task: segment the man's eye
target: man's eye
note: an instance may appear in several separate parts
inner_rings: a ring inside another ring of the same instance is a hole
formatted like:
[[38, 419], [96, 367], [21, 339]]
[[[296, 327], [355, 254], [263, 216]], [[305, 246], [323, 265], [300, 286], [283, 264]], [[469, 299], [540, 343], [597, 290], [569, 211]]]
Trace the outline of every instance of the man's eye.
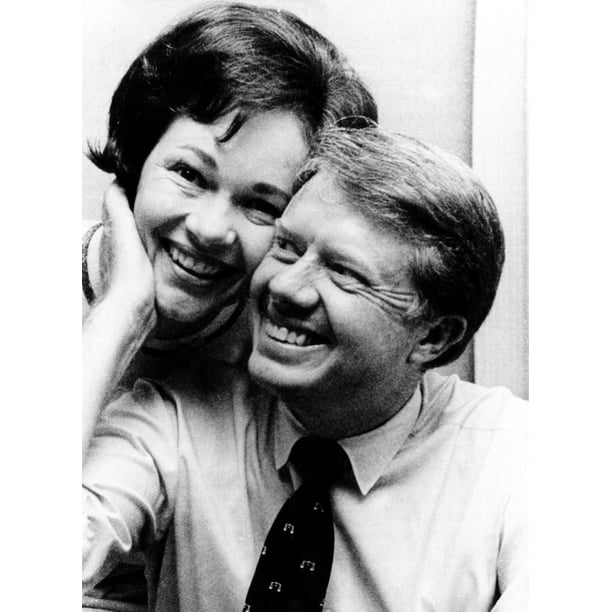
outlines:
[[276, 246], [281, 250], [290, 250], [290, 241], [286, 239], [279, 236], [276, 236], [274, 242], [275, 246]]
[[282, 259], [291, 258], [298, 256], [296, 245], [292, 241], [281, 236], [276, 235], [274, 238], [271, 250], [272, 254]]
[[356, 281], [362, 284], [367, 285], [367, 281], [362, 275], [355, 271], [340, 264], [330, 264], [328, 267], [335, 277], [340, 278], [343, 282], [350, 281]]

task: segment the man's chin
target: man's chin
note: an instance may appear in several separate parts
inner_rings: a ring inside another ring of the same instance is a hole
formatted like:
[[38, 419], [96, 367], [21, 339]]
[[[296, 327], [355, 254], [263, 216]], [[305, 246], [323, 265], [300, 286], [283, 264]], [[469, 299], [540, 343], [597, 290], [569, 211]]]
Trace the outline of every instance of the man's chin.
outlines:
[[252, 380], [262, 387], [274, 393], [279, 382], [278, 377], [274, 375], [274, 367], [269, 360], [264, 358], [258, 354], [256, 349], [253, 350], [247, 362], [248, 372]]
[[275, 361], [262, 355], [255, 349], [252, 353], [248, 361], [248, 369], [250, 377], [260, 386], [274, 394], [283, 397], [288, 395], [301, 394], [305, 392], [312, 387], [312, 372], [308, 372], [305, 368], [293, 367]]

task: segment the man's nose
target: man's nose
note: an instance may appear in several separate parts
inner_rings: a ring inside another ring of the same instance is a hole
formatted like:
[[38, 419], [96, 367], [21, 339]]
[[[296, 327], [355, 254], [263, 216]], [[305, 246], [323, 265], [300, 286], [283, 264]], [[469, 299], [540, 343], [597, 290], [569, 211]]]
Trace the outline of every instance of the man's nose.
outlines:
[[291, 314], [292, 309], [306, 312], [314, 310], [319, 302], [319, 294], [315, 286], [316, 272], [314, 264], [307, 261], [303, 258], [286, 267], [278, 273], [269, 281], [268, 286], [271, 300], [275, 308], [282, 314]]
[[197, 244], [206, 245], [230, 245], [236, 240], [236, 233], [233, 227], [233, 209], [230, 197], [222, 192], [208, 195], [205, 201], [199, 201], [185, 218], [185, 227], [189, 237]]

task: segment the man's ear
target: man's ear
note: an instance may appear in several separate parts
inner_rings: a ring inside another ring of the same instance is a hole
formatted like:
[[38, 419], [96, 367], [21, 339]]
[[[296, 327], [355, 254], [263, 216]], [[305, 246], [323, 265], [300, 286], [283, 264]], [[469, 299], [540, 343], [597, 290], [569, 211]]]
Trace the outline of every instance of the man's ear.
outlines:
[[428, 323], [423, 324], [423, 331], [421, 339], [415, 346], [407, 358], [406, 362], [421, 367], [439, 357], [451, 347], [460, 342], [466, 333], [467, 325], [467, 321], [464, 317], [452, 315], [446, 315], [438, 318]]

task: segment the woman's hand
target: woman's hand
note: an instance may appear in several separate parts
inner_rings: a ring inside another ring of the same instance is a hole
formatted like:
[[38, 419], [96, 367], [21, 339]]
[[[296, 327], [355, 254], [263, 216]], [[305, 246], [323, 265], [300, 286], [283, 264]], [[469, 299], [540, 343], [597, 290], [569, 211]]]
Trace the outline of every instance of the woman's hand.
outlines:
[[103, 234], [100, 246], [100, 262], [103, 290], [86, 317], [83, 327], [83, 402], [82, 425], [83, 457], [85, 457], [100, 413], [113, 393], [131, 361], [156, 324], [155, 290], [153, 269], [139, 236], [134, 219], [124, 192], [117, 184], [113, 182], [106, 191], [103, 206]]
[[[106, 190], [103, 205], [103, 229], [100, 248], [100, 264], [103, 292], [102, 299], [113, 297], [115, 301], [119, 301], [128, 313], [148, 319], [155, 318], [155, 288], [153, 268], [140, 238], [128, 200], [124, 191], [115, 181]], [[149, 320], [147, 324], [155, 323]]]

